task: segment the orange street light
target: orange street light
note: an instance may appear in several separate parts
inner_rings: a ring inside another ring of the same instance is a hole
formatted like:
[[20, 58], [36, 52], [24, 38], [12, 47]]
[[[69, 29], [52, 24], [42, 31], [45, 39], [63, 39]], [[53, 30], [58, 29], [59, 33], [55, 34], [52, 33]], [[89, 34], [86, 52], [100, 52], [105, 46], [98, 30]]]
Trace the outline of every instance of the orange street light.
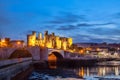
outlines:
[[18, 45], [22, 43], [20, 42], [19, 40], [17, 43]]

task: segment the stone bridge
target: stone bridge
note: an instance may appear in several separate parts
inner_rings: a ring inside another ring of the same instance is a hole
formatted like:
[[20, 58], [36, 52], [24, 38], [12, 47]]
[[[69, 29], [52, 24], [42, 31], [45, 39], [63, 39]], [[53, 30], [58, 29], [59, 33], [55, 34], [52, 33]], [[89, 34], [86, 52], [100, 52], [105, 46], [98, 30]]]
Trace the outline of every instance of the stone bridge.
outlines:
[[[48, 49], [46, 48], [41, 48], [37, 46], [33, 47], [29, 47], [23, 48], [24, 52], [27, 51], [32, 55], [33, 60], [47, 60], [48, 56], [47, 57], [48, 53]], [[6, 47], [4, 48], [0, 48], [0, 59], [6, 59], [10, 57], [16, 50], [22, 50], [19, 48], [14, 48], [16, 47], [12, 48], [10, 47]], [[19, 53], [19, 52], [18, 51], [18, 53]]]
[[58, 58], [60, 59], [65, 58], [70, 58], [71, 55], [72, 54], [68, 52], [60, 49], [48, 49], [48, 56], [52, 54], [53, 54]]
[[[28, 51], [28, 53], [29, 51], [32, 56], [33, 60], [48, 60], [48, 56], [52, 54], [54, 54], [58, 59], [67, 58], [75, 57], [77, 55], [74, 54], [73, 56], [73, 53], [70, 53], [66, 51], [58, 49], [50, 49], [42, 47], [35, 46], [33, 47], [27, 47], [23, 49], [27, 50]], [[1, 58], [5, 59], [9, 58], [14, 52], [16, 50], [20, 50], [17, 48], [13, 48], [8, 47], [4, 48], [0, 48], [0, 59], [3, 59]]]

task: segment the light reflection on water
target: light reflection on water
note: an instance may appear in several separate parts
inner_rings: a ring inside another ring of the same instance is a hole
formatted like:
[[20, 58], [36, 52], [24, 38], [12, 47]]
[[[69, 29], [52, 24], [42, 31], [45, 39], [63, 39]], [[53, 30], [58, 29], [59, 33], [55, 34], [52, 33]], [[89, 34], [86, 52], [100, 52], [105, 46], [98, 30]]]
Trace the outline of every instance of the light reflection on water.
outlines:
[[112, 67], [98, 66], [96, 67], [82, 67], [78, 69], [76, 69], [76, 74], [77, 74], [82, 77], [87, 79], [92, 78], [92, 79], [97, 78], [95, 79], [100, 78], [115, 78], [120, 79], [120, 73], [119, 75], [120, 67], [119, 66], [113, 67]]
[[[71, 71], [72, 74], [72, 71], [75, 75], [79, 75], [77, 76], [81, 77], [81, 80], [120, 80], [120, 65], [116, 66], [107, 66], [103, 65], [105, 66], [101, 65], [103, 66], [98, 66], [88, 67], [90, 66], [85, 67], [73, 68], [65, 68], [63, 67], [59, 69], [64, 72], [61, 74], [65, 75], [67, 74], [68, 76], [70, 73], [66, 71]], [[75, 76], [74, 75], [71, 77], [67, 76], [69, 77], [66, 76], [66, 79], [64, 77], [60, 76], [58, 75], [60, 74], [62, 73], [57, 73], [59, 74], [55, 76], [52, 76], [52, 80], [58, 80], [59, 77], [59, 80], [63, 80], [63, 77], [64, 79], [65, 80], [73, 80], [73, 77], [75, 79], [74, 80], [80, 80], [80, 78], [79, 78], [74, 77]], [[57, 71], [53, 71], [56, 73], [57, 72], [60, 72], [56, 69], [59, 68], [59, 67], [56, 66], [56, 62], [52, 62], [54, 63], [49, 63], [49, 68], [56, 70]], [[47, 75], [50, 75], [48, 72]], [[67, 79], [70, 78], [72, 79]], [[42, 74], [41, 72], [40, 74]], [[46, 75], [45, 73], [44, 75]], [[48, 80], [50, 80], [49, 78]]]
[[57, 62], [55, 61], [48, 61], [48, 65], [50, 69], [56, 69], [57, 67]]

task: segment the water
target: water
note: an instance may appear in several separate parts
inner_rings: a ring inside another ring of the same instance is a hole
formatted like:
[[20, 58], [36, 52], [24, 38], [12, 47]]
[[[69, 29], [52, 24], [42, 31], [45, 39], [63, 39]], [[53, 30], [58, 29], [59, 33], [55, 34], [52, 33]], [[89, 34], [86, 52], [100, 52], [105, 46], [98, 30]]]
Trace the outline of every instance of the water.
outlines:
[[110, 66], [109, 64], [109, 67], [106, 63], [106, 65], [104, 65], [100, 66], [102, 65], [90, 67], [88, 65], [87, 67], [67, 68], [63, 67], [59, 68], [55, 67], [50, 67], [53, 69], [38, 70], [34, 70], [30, 76], [29, 76], [28, 80], [120, 80], [120, 66], [118, 65], [114, 66]]

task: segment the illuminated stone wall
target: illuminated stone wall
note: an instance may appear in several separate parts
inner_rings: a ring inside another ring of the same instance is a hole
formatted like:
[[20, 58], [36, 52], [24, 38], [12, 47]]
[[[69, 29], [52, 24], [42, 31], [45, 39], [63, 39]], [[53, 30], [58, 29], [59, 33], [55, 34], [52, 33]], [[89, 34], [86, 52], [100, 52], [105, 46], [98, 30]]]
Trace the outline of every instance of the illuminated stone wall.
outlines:
[[69, 48], [72, 44], [72, 38], [68, 38], [64, 37], [57, 36], [56, 37], [54, 33], [50, 34], [48, 34], [48, 31], [45, 31], [44, 36], [42, 36], [42, 33], [39, 33], [37, 37], [36, 34], [36, 32], [33, 31], [32, 34], [27, 36], [27, 45], [30, 46], [44, 46], [50, 48], [62, 49], [66, 50], [69, 49]]

